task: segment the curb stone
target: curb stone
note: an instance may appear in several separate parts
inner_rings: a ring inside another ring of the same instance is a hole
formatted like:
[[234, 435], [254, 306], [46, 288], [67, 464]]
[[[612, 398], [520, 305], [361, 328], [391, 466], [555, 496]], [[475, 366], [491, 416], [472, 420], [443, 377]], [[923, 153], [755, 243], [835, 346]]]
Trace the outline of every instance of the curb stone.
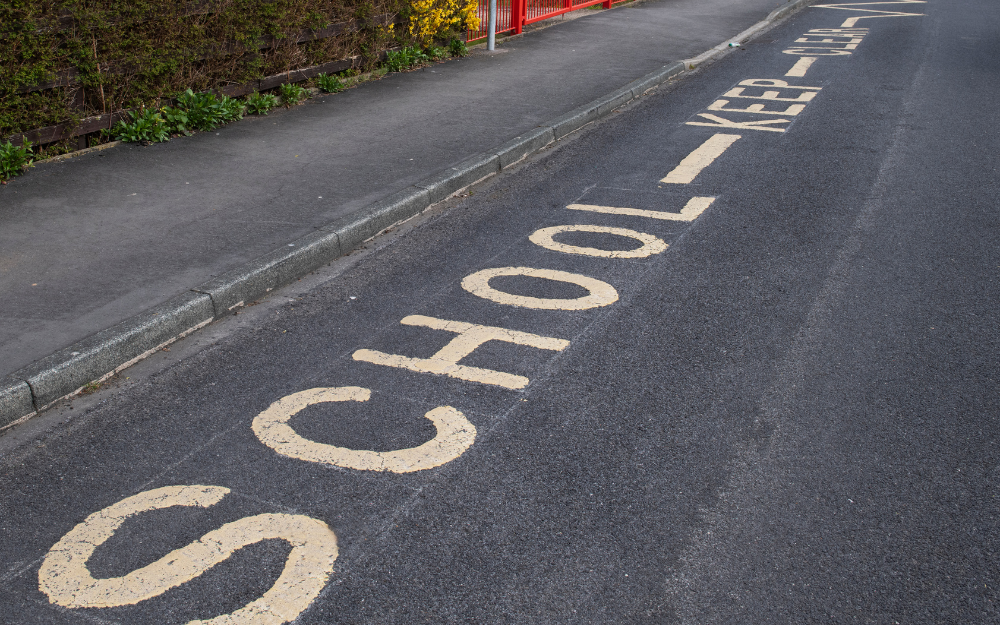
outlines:
[[743, 43], [775, 22], [809, 5], [813, 4], [819, 0], [789, 0], [787, 4], [775, 9], [763, 20], [755, 24], [737, 35], [701, 54], [696, 57], [683, 61], [685, 67], [692, 70], [709, 60], [729, 51], [729, 42], [736, 42]]
[[212, 318], [217, 319], [239, 307], [256, 300], [274, 289], [289, 283], [310, 272], [331, 259], [342, 255], [338, 232], [327, 232], [322, 229], [221, 275], [192, 289], [196, 293], [207, 295], [212, 305]]
[[[201, 293], [187, 292], [52, 354], [14, 373], [11, 377], [22, 380], [30, 387], [34, 410], [41, 410], [61, 398], [76, 392], [88, 383], [102, 380], [151, 354], [170, 343], [211, 322], [215, 318], [211, 298]], [[0, 404], [0, 410], [6, 408]]]
[[382, 231], [420, 212], [430, 205], [430, 195], [426, 189], [411, 186], [336, 221], [324, 229], [332, 230], [337, 233], [341, 246], [342, 254], [346, 254], [363, 242], [372, 238]]
[[428, 192], [429, 205], [445, 199], [458, 191], [500, 171], [500, 158], [495, 152], [489, 152], [474, 156], [415, 185], [416, 187], [424, 189]]
[[633, 81], [623, 87], [560, 116], [489, 151], [481, 153], [318, 229], [313, 233], [198, 286], [182, 294], [48, 356], [0, 380], [0, 429], [42, 410], [62, 398], [76, 394], [84, 385], [105, 379], [196, 330], [338, 258], [388, 228], [421, 213], [430, 206], [482, 180], [496, 174], [592, 122], [611, 114], [616, 108], [637, 98], [673, 77], [725, 51], [729, 41], [745, 39], [792, 12], [818, 0], [792, 0], [749, 29], [694, 59], [675, 62]]
[[0, 379], [0, 428], [4, 427], [23, 417], [31, 415], [35, 412], [30, 388], [26, 382], [10, 377]]

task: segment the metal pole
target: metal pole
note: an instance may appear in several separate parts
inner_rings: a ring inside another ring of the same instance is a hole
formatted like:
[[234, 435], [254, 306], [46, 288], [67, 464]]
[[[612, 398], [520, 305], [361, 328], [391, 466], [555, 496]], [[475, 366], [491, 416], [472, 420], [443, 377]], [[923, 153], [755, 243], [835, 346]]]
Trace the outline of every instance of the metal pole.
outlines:
[[495, 51], [495, 45], [496, 24], [497, 12], [497, 0], [490, 0], [489, 5], [488, 24], [487, 33], [488, 37], [487, 46], [488, 51]]

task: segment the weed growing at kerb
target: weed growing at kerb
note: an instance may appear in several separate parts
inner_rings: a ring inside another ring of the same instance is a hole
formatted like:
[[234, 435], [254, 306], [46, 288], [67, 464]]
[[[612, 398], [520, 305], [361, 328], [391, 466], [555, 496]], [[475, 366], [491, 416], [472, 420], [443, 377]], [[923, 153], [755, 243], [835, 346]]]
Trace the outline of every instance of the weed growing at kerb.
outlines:
[[385, 62], [385, 67], [391, 72], [401, 72], [414, 66], [429, 62], [432, 58], [419, 49], [413, 46], [404, 46], [400, 50], [388, 52]]
[[454, 37], [449, 44], [449, 50], [453, 56], [464, 57], [468, 55], [469, 51], [466, 43]]
[[113, 128], [112, 133], [117, 140], [133, 142], [160, 142], [168, 140], [171, 135], [189, 135], [196, 130], [206, 131], [242, 118], [245, 110], [245, 104], [225, 95], [220, 98], [211, 93], [196, 94], [189, 88], [177, 100], [177, 106], [158, 109], [143, 109], [129, 114], [130, 121], [121, 121]]
[[308, 91], [303, 87], [299, 85], [290, 83], [286, 83], [281, 85], [279, 88], [284, 106], [291, 106], [296, 104], [305, 99], [308, 95]]
[[118, 122], [112, 131], [117, 140], [133, 142], [162, 142], [169, 139], [171, 130], [166, 121], [158, 110], [150, 108], [145, 108], [129, 113], [131, 121], [127, 122], [123, 120]]
[[267, 115], [269, 111], [279, 106], [278, 97], [271, 93], [263, 94], [255, 92], [246, 97], [246, 110], [248, 114], [259, 115]]
[[336, 93], [343, 90], [347, 87], [337, 75], [319, 74], [316, 79], [317, 85], [322, 92], [329, 93]]
[[32, 166], [33, 158], [31, 150], [31, 143], [26, 141], [22, 146], [15, 146], [9, 140], [4, 144], [0, 144], [0, 181], [5, 181], [12, 177], [17, 176], [25, 172], [28, 168]]
[[433, 60], [441, 60], [446, 58], [451, 55], [448, 50], [442, 47], [436, 46], [431, 46], [425, 49], [425, 53]]
[[218, 98], [212, 93], [194, 93], [189, 87], [177, 100], [179, 109], [183, 110], [187, 116], [189, 128], [204, 131], [212, 130], [220, 126], [242, 118], [243, 114], [243, 105], [235, 100], [226, 96]]

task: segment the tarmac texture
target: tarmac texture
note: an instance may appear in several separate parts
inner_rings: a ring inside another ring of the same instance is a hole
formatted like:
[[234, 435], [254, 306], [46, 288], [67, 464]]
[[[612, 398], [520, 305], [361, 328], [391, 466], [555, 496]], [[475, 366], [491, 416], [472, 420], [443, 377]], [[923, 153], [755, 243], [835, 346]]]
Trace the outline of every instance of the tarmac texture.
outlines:
[[41, 165], [0, 190], [0, 342], [0, 377], [165, 301], [480, 152], [485, 151], [665, 65], [700, 53], [767, 16], [780, 0], [655, 0], [591, 15], [546, 29], [543, 35], [520, 37], [501, 44], [502, 55], [478, 55], [388, 77], [339, 94], [313, 99], [307, 104], [186, 138], [146, 147], [132, 144], [58, 163]]
[[[981, 106], [1000, 97], [1000, 9], [982, 0], [899, 5], [916, 16], [862, 19], [848, 33], [830, 32], [861, 12], [808, 8], [751, 43], [411, 222], [330, 267], [148, 360], [109, 388], [49, 411], [0, 437], [0, 620], [15, 623], [186, 623], [233, 613], [268, 595], [304, 542], [247, 533], [233, 555], [179, 584], [134, 601], [122, 588], [99, 596], [107, 607], [78, 607], [87, 592], [59, 594], [82, 570], [60, 565], [66, 554], [94, 548], [81, 569], [108, 585], [215, 531], [249, 519], [307, 517], [335, 533], [337, 554], [330, 568], [309, 569], [323, 587], [292, 611], [297, 623], [998, 623], [1000, 528], [997, 363], [1000, 322], [997, 109]], [[157, 488], [228, 488], [218, 503], [89, 516]], [[382, 458], [418, 448], [441, 463], [408, 473], [349, 468], [359, 449]], [[802, 77], [785, 76], [804, 55], [787, 51], [833, 34], [857, 42], [850, 54], [819, 56]], [[661, 180], [719, 134], [740, 135], [685, 184]], [[447, 405], [466, 420], [443, 453], [422, 447], [444, 435], [429, 416]], [[469, 338], [470, 325], [505, 329], [454, 362], [480, 372], [439, 366]], [[548, 271], [546, 279], [512, 271], [481, 284], [471, 277], [504, 267]], [[121, 524], [101, 539], [67, 540], [110, 518]], [[676, 218], [693, 198], [715, 198], [694, 221]], [[348, 401], [314, 399], [343, 387], [371, 390]], [[710, 116], [782, 130], [706, 126]], [[525, 386], [499, 384], [492, 371], [528, 378]], [[291, 428], [275, 436], [264, 433], [277, 414]], [[418, 370], [413, 360], [434, 358], [437, 374]]]

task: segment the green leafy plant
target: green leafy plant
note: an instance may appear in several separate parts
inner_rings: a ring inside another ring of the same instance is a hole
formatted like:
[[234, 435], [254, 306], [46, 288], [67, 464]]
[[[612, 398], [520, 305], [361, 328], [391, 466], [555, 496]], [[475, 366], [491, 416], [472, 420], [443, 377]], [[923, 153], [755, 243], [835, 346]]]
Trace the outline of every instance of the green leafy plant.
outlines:
[[229, 123], [242, 119], [245, 112], [245, 105], [238, 100], [224, 95], [219, 102], [220, 106], [221, 116], [223, 123]]
[[189, 127], [189, 119], [185, 110], [177, 107], [164, 107], [161, 111], [162, 116], [168, 127], [169, 132], [178, 134], [191, 135], [192, 133]]
[[128, 114], [132, 121], [121, 120], [114, 126], [112, 133], [117, 140], [132, 142], [162, 142], [169, 139], [170, 129], [158, 110], [143, 108]]
[[413, 46], [405, 46], [397, 51], [389, 51], [386, 57], [385, 66], [389, 71], [396, 72], [400, 72], [415, 66], [431, 61], [431, 58], [421, 50]]
[[267, 115], [270, 110], [278, 106], [278, 100], [276, 96], [270, 93], [264, 94], [254, 92], [246, 97], [246, 113], [256, 115]]
[[9, 140], [4, 144], [0, 144], [0, 180], [5, 181], [10, 178], [17, 176], [25, 172], [28, 168], [32, 166], [33, 158], [31, 150], [32, 143], [24, 141], [22, 146], [15, 146]]
[[291, 83], [281, 84], [279, 88], [283, 102], [285, 106], [292, 106], [307, 98], [308, 93], [306, 89], [299, 85]]
[[385, 16], [401, 14], [407, 0], [229, 0], [217, 1], [123, 0], [11, 0], [0, 3], [0, 138], [48, 126], [71, 124], [95, 115], [120, 113], [142, 104], [164, 103], [189, 87], [195, 92], [217, 90], [227, 85], [245, 84], [285, 72], [355, 57], [361, 71], [368, 72], [378, 64], [379, 54], [403, 35], [384, 24]]
[[468, 55], [469, 51], [466, 43], [454, 37], [449, 43], [449, 50], [452, 56], [460, 57], [464, 57]]
[[441, 60], [450, 56], [450, 52], [445, 48], [437, 46], [431, 46], [425, 49], [425, 53], [433, 60]]
[[186, 113], [190, 129], [206, 131], [214, 129], [226, 122], [226, 114], [222, 102], [212, 93], [195, 93], [189, 88], [177, 98], [178, 108]]
[[317, 85], [322, 92], [329, 93], [336, 93], [344, 90], [347, 87], [337, 75], [319, 74], [317, 77]]

